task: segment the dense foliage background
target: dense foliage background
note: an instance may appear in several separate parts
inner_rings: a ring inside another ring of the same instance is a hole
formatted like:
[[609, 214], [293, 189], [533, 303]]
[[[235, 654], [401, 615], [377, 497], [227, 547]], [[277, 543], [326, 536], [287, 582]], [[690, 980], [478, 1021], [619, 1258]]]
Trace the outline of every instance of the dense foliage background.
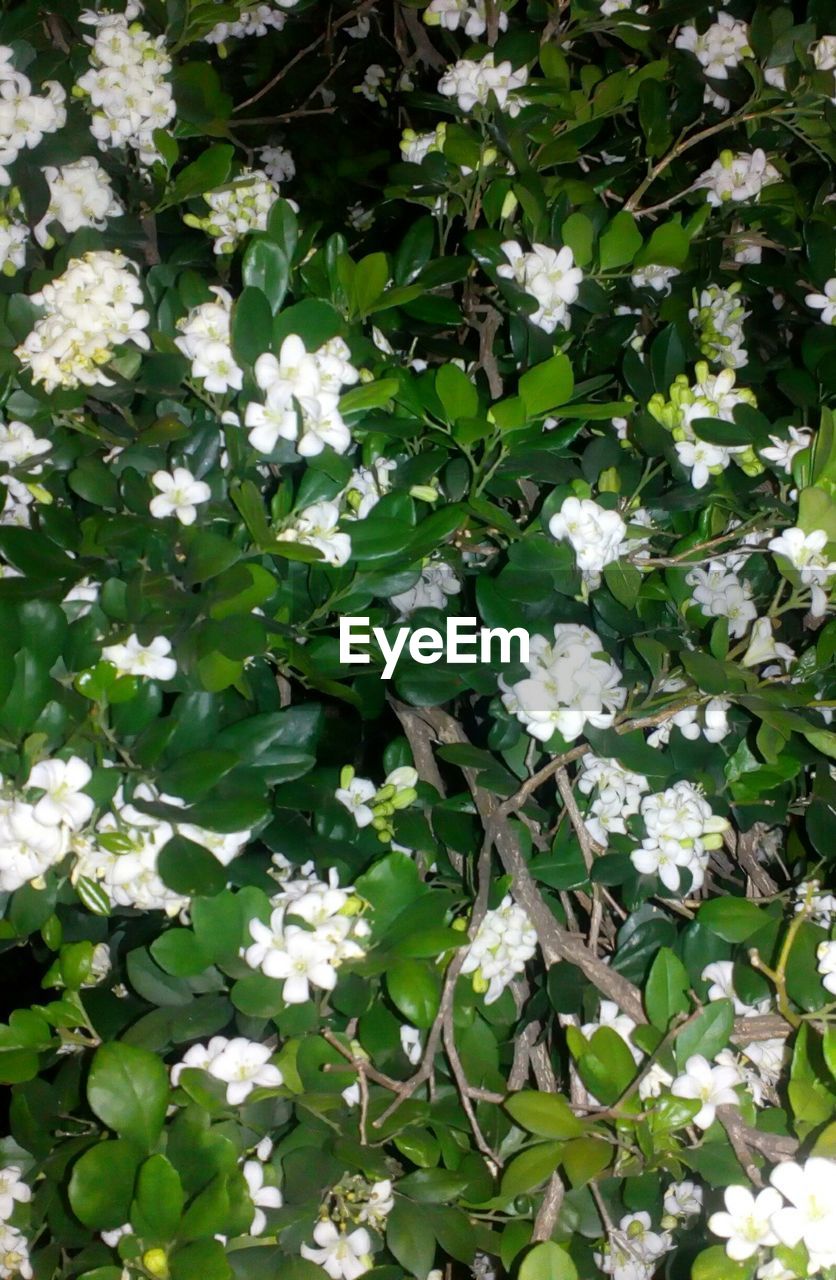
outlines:
[[[0, 483], [0, 935], [5, 1023], [0, 1028], [0, 1074], [8, 1104], [0, 1172], [0, 1276], [222, 1280], [488, 1277], [710, 1280], [787, 1280], [836, 1272], [836, 897], [830, 894], [836, 811], [836, 622], [827, 620], [836, 558], [836, 275], [833, 174], [836, 37], [828, 1], [707, 4], [619, 0], [149, 1], [113, 11], [22, 0], [0, 18]], [[388, 682], [377, 649], [366, 666], [339, 663], [339, 616], [362, 615], [389, 634], [460, 615], [534, 636], [527, 668], [512, 653], [462, 666], [402, 659]]]

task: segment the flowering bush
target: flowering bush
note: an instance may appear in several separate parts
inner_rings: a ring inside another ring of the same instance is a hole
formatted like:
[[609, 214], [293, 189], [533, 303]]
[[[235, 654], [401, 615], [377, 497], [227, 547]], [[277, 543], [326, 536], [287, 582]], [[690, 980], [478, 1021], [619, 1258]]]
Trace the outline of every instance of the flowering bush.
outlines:
[[[8, 1095], [0, 1154], [0, 1280], [317, 1280], [457, 1278], [676, 1280], [791, 1280], [836, 1275], [836, 894], [831, 892], [836, 808], [836, 620], [829, 619], [836, 563], [836, 196], [833, 181], [836, 39], [826, 1], [734, 0], [726, 10], [662, 0], [128, 0], [89, 9], [22, 0], [0, 18], [0, 934], [5, 970], [0, 1076]], [[479, 655], [440, 656], [431, 637], [467, 618], [483, 629]], [[352, 662], [340, 642], [343, 620], [358, 618], [378, 641]]]

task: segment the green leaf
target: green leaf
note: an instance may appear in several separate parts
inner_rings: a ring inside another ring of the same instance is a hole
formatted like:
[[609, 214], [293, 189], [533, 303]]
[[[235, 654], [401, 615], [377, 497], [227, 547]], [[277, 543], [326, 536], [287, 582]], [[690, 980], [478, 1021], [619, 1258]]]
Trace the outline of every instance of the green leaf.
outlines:
[[129, 1139], [144, 1150], [151, 1150], [161, 1131], [169, 1098], [168, 1072], [163, 1062], [152, 1053], [118, 1042], [112, 1042], [99, 1047], [94, 1056], [87, 1083], [87, 1097], [91, 1108], [98, 1118], [124, 1138]]
[[171, 1280], [227, 1280], [232, 1274], [225, 1247], [221, 1242], [213, 1239], [200, 1239], [187, 1244], [174, 1253], [170, 1261]]
[[569, 400], [575, 387], [571, 363], [566, 355], [561, 353], [523, 373], [519, 383], [519, 393], [524, 403], [527, 414], [531, 417], [541, 415]]
[[424, 1029], [431, 1026], [438, 1011], [441, 992], [441, 984], [438, 970], [428, 964], [414, 960], [398, 962], [387, 971], [386, 980], [388, 992], [393, 1002], [406, 1019], [415, 1026]]
[[728, 1044], [734, 1023], [734, 1015], [732, 1003], [728, 1000], [719, 1000], [704, 1007], [699, 1015], [680, 1032], [675, 1043], [675, 1054], [677, 1066], [682, 1068], [690, 1056], [700, 1054], [710, 1061]]
[[599, 258], [601, 269], [606, 271], [632, 262], [642, 245], [642, 237], [634, 216], [626, 210], [621, 210], [612, 220], [601, 235], [599, 242]]
[[478, 393], [475, 386], [463, 371], [453, 364], [446, 364], [439, 368], [435, 376], [435, 389], [445, 412], [445, 420], [451, 424], [460, 418], [474, 418], [478, 413], [479, 404]]
[[74, 1165], [69, 1184], [69, 1200], [76, 1217], [88, 1227], [98, 1231], [114, 1229], [128, 1220], [137, 1168], [140, 1160], [140, 1152], [130, 1141], [118, 1140], [100, 1142], [86, 1151]]
[[559, 1139], [573, 1138], [583, 1134], [587, 1125], [572, 1112], [566, 1099], [559, 1095], [526, 1090], [510, 1095], [504, 1106], [516, 1123], [530, 1132], [546, 1138]]
[[687, 259], [690, 248], [690, 238], [677, 219], [655, 228], [647, 245], [637, 256], [636, 266], [653, 264], [681, 268]]
[[287, 291], [289, 279], [289, 263], [285, 250], [265, 236], [252, 239], [245, 252], [242, 263], [242, 277], [245, 285], [257, 288], [266, 297], [273, 315], [279, 311]]
[[520, 1266], [518, 1274], [519, 1280], [577, 1280], [577, 1270], [568, 1252], [555, 1242], [549, 1240], [535, 1245], [525, 1256]]
[[428, 1273], [432, 1268], [436, 1247], [434, 1238], [426, 1229], [422, 1208], [398, 1197], [386, 1222], [386, 1246], [395, 1258], [408, 1273], [420, 1280], [425, 1280]]
[[662, 1031], [666, 1031], [672, 1019], [678, 1014], [689, 1012], [690, 1004], [687, 994], [690, 982], [686, 969], [673, 951], [666, 947], [662, 947], [655, 958], [649, 974], [644, 996], [646, 1009], [651, 1023]]
[[136, 1197], [130, 1213], [130, 1220], [135, 1233], [143, 1238], [159, 1243], [167, 1242], [176, 1235], [184, 1203], [184, 1195], [178, 1172], [164, 1155], [153, 1155], [141, 1165], [136, 1186]]
[[575, 1139], [566, 1145], [563, 1155], [563, 1167], [572, 1186], [577, 1188], [585, 1185], [608, 1167], [613, 1155], [611, 1144], [602, 1139], [590, 1136]]
[[196, 196], [201, 195], [222, 185], [228, 178], [234, 154], [234, 146], [227, 144], [216, 144], [203, 151], [196, 160], [181, 171], [170, 186], [158, 208], [165, 209]]
[[231, 343], [233, 352], [239, 363], [253, 364], [258, 356], [270, 349], [272, 332], [272, 312], [270, 302], [260, 288], [248, 285], [241, 292], [233, 307], [231, 326]]
[[724, 940], [730, 942], [743, 942], [769, 923], [770, 918], [758, 904], [748, 899], [726, 897], [713, 899], [702, 904], [698, 913], [698, 921]]
[[549, 1141], [531, 1146], [513, 1158], [504, 1170], [501, 1186], [501, 1197], [510, 1198], [530, 1191], [542, 1185], [557, 1168], [561, 1160], [564, 1148], [563, 1142]]
[[592, 222], [583, 214], [575, 211], [564, 223], [560, 231], [561, 239], [572, 251], [575, 263], [578, 267], [585, 267], [592, 259], [593, 252], [594, 228]]
[[714, 1245], [703, 1251], [694, 1259], [691, 1272], [692, 1280], [744, 1280], [751, 1272], [751, 1268], [748, 1264], [734, 1261], [728, 1257], [724, 1245]]

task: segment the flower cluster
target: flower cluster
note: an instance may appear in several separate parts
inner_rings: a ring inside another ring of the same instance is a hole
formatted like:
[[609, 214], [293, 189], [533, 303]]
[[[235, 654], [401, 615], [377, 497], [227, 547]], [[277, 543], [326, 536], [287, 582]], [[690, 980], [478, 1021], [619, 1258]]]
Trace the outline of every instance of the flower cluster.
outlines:
[[712, 376], [707, 362], [698, 362], [695, 369], [696, 381], [691, 385], [686, 374], [680, 374], [670, 388], [668, 401], [658, 392], [648, 401], [648, 411], [672, 433], [678, 458], [681, 464], [690, 470], [691, 483], [696, 490], [708, 484], [709, 475], [717, 475], [727, 468], [732, 460], [748, 475], [756, 475], [764, 469], [750, 445], [722, 445], [699, 438], [691, 424], [700, 419], [713, 418], [730, 423], [734, 423], [733, 410], [739, 403], [756, 407], [756, 396], [747, 388], [737, 388], [735, 374], [730, 368]]
[[22, 793], [8, 784], [3, 785], [0, 807], [0, 891], [11, 892], [28, 883], [39, 885], [49, 868], [62, 861], [70, 849], [74, 836], [93, 814], [94, 802], [83, 790], [92, 777], [90, 767], [76, 755], [66, 760], [43, 760], [32, 768]]
[[791, 1250], [802, 1244], [806, 1250], [808, 1275], [817, 1274], [836, 1263], [834, 1239], [836, 1232], [836, 1161], [814, 1155], [801, 1165], [791, 1160], [773, 1168], [770, 1175], [771, 1186], [754, 1195], [747, 1187], [736, 1185], [727, 1187], [724, 1194], [725, 1210], [711, 1215], [708, 1220], [709, 1230], [726, 1240], [725, 1251], [736, 1263], [745, 1261], [764, 1250], [781, 1244]]
[[50, 223], [57, 222], [68, 235], [85, 226], [103, 230], [109, 218], [121, 216], [125, 210], [113, 192], [108, 174], [95, 157], [87, 156], [59, 168], [48, 166], [42, 171], [49, 187], [50, 199], [46, 213], [32, 231], [40, 246], [51, 248], [54, 242], [49, 230]]
[[473, 987], [476, 992], [484, 995], [486, 1005], [498, 1000], [505, 988], [515, 977], [523, 972], [526, 964], [535, 955], [537, 940], [536, 933], [525, 911], [515, 903], [510, 895], [506, 895], [497, 909], [487, 911], [467, 951], [461, 969], [462, 974], [473, 974]]
[[36, 384], [42, 382], [47, 392], [63, 387], [114, 385], [102, 368], [112, 357], [117, 346], [129, 342], [145, 350], [151, 345], [145, 331], [151, 318], [143, 307], [143, 296], [136, 265], [118, 252], [96, 250], [71, 260], [66, 270], [31, 297], [45, 312], [15, 353]]
[[325, 562], [334, 567], [342, 567], [351, 556], [351, 540], [349, 535], [340, 531], [338, 527], [341, 517], [339, 506], [334, 502], [322, 501], [311, 505], [296, 513], [288, 524], [276, 535], [278, 540], [300, 543], [319, 552]]
[[444, 609], [448, 596], [460, 594], [461, 584], [453, 569], [445, 560], [431, 559], [424, 564], [417, 582], [411, 587], [390, 597], [391, 604], [398, 610], [401, 619], [420, 608], [429, 608]]
[[693, 588], [693, 595], [687, 604], [697, 604], [705, 616], [711, 618], [723, 617], [728, 619], [730, 636], [737, 639], [742, 638], [757, 615], [757, 608], [753, 600], [751, 585], [729, 569], [723, 560], [711, 560], [706, 567], [696, 566], [688, 571], [685, 582]]
[[747, 202], [756, 200], [765, 186], [780, 181], [779, 171], [768, 161], [764, 150], [757, 149], [750, 154], [724, 150], [710, 168], [701, 175], [695, 185], [706, 189], [708, 204], [718, 207], [728, 202]]
[[817, 951], [817, 968], [822, 977], [822, 984], [828, 992], [836, 995], [836, 941], [826, 941], [819, 944]]
[[249, 443], [260, 453], [271, 454], [280, 438], [293, 442], [298, 454], [303, 457], [316, 456], [328, 445], [338, 453], [345, 453], [351, 445], [351, 435], [339, 411], [339, 394], [342, 387], [355, 384], [359, 379], [359, 371], [351, 364], [349, 348], [341, 338], [332, 338], [313, 353], [308, 353], [303, 339], [296, 335], [289, 335], [282, 343], [278, 356], [268, 352], [258, 357], [254, 367], [256, 381], [264, 396], [264, 404], [253, 402], [247, 405], [244, 422], [249, 432]]
[[606, 1242], [601, 1251], [594, 1254], [595, 1261], [602, 1272], [616, 1280], [650, 1280], [659, 1268], [661, 1260], [673, 1247], [673, 1240], [669, 1230], [653, 1231], [650, 1214], [645, 1211], [626, 1214], [620, 1220], [618, 1226], [609, 1232]]
[[33, 1273], [29, 1260], [28, 1240], [11, 1222], [17, 1204], [30, 1203], [33, 1189], [23, 1180], [22, 1169], [16, 1165], [8, 1165], [0, 1169], [0, 1275], [7, 1276], [20, 1275], [26, 1280], [31, 1280]]
[[824, 530], [818, 529], [807, 533], [798, 526], [783, 530], [780, 535], [770, 540], [767, 546], [775, 555], [784, 558], [797, 573], [802, 585], [810, 589], [810, 610], [814, 617], [823, 617], [827, 608], [827, 589], [831, 579], [836, 573], [836, 562], [829, 560], [825, 550], [830, 540]]
[[722, 846], [722, 835], [729, 827], [728, 820], [714, 815], [708, 802], [696, 787], [684, 780], [661, 792], [645, 796], [641, 803], [640, 810], [646, 833], [640, 848], [630, 853], [631, 860], [638, 871], [650, 875], [657, 874], [666, 888], [674, 893], [681, 891], [681, 871], [686, 868], [690, 874], [692, 889], [697, 890], [702, 885], [710, 851]]
[[696, 329], [701, 352], [710, 362], [719, 364], [728, 369], [738, 369], [748, 363], [743, 323], [749, 314], [739, 300], [742, 283], [736, 282], [726, 289], [712, 284], [695, 296], [694, 305], [689, 312], [689, 319]]
[[401, 766], [391, 771], [378, 789], [370, 779], [356, 777], [352, 766], [348, 765], [341, 770], [339, 787], [334, 796], [352, 815], [359, 829], [371, 825], [382, 842], [388, 842], [393, 838], [392, 819], [395, 813], [410, 806], [416, 799], [417, 770], [409, 766]]
[[228, 39], [239, 39], [251, 37], [263, 37], [271, 30], [282, 31], [286, 21], [286, 14], [284, 10], [295, 7], [299, 0], [274, 0], [270, 3], [256, 1], [243, 4], [236, 20], [218, 22], [204, 38], [206, 42], [217, 45], [224, 45]]
[[[754, 56], [749, 44], [748, 26], [722, 10], [717, 16], [717, 20], [709, 25], [703, 34], [699, 34], [693, 25], [684, 26], [676, 37], [675, 46], [693, 53], [705, 71], [706, 76], [713, 80], [727, 80], [729, 70], [736, 68], [744, 58]], [[727, 99], [707, 85], [705, 92], [705, 101], [723, 111], [728, 110], [730, 105]]]
[[547, 245], [534, 243], [530, 252], [525, 252], [517, 241], [508, 241], [500, 245], [510, 265], [501, 264], [496, 271], [500, 278], [513, 280], [538, 303], [537, 308], [529, 317], [529, 321], [551, 334], [558, 326], [569, 329], [571, 322], [570, 305], [577, 300], [583, 276], [582, 270], [575, 265], [572, 250], [564, 245], [558, 252]]
[[176, 1088], [185, 1069], [203, 1070], [226, 1085], [226, 1102], [232, 1106], [241, 1105], [256, 1088], [274, 1089], [282, 1086], [283, 1078], [280, 1069], [269, 1061], [273, 1051], [267, 1046], [243, 1037], [228, 1038], [220, 1035], [211, 1038], [207, 1045], [195, 1044], [187, 1051], [182, 1060], [171, 1068], [171, 1082]]
[[[486, 0], [432, 0], [424, 11], [423, 20], [430, 27], [439, 26], [446, 30], [455, 31], [462, 27], [464, 35], [474, 39], [484, 34], [487, 26], [486, 9]], [[508, 28], [508, 13], [499, 10], [498, 17], [498, 30], [503, 31]]]
[[347, 506], [347, 514], [359, 520], [365, 519], [384, 495], [391, 490], [391, 475], [397, 468], [397, 464], [393, 459], [377, 458], [368, 466], [362, 466], [353, 471], [341, 495]]
[[295, 162], [291, 153], [287, 148], [279, 145], [269, 145], [259, 149], [258, 154], [261, 169], [271, 181], [277, 184], [289, 181], [295, 176], [296, 170]]
[[577, 739], [587, 723], [596, 728], [609, 728], [626, 699], [619, 669], [604, 651], [598, 636], [585, 625], [557, 623], [551, 643], [543, 637], [532, 637], [529, 652], [529, 677], [509, 686], [499, 677], [503, 703], [507, 711], [518, 718], [531, 736], [545, 743], [558, 731], [568, 742]]
[[593, 839], [606, 848], [610, 833], [626, 834], [627, 829], [625, 820], [639, 812], [641, 797], [651, 789], [646, 778], [625, 768], [617, 760], [601, 758], [589, 752], [581, 760], [577, 782], [578, 788], [586, 797], [596, 793], [585, 815], [585, 825]]
[[438, 84], [438, 92], [445, 96], [455, 98], [460, 110], [466, 113], [471, 113], [476, 105], [486, 106], [492, 94], [500, 110], [506, 110], [509, 116], [516, 117], [526, 102], [516, 93], [528, 83], [528, 73], [525, 67], [514, 69], [511, 62], [506, 60], [496, 64], [493, 53], [488, 53], [479, 60], [461, 59], [447, 69]]
[[139, 5], [131, 0], [124, 13], [85, 11], [81, 20], [95, 28], [94, 35], [84, 38], [91, 47], [88, 70], [77, 82], [73, 93], [89, 99], [92, 110], [90, 128], [101, 150], [128, 147], [135, 150], [142, 165], [152, 165], [160, 157], [153, 136], [156, 130], [165, 130], [175, 117], [176, 107], [168, 77], [172, 68], [164, 36], [153, 37], [134, 19], [140, 11]]
[[44, 136], [58, 131], [66, 123], [65, 92], [56, 81], [46, 81], [42, 87], [45, 92], [42, 97], [33, 93], [31, 81], [13, 66], [14, 50], [6, 45], [0, 45], [0, 185], [7, 186], [12, 182], [7, 166], [14, 164], [21, 151], [38, 146]]
[[207, 391], [217, 394], [225, 394], [229, 389], [240, 390], [243, 382], [243, 373], [233, 357], [230, 340], [232, 297], [227, 290], [219, 286], [213, 286], [210, 290], [216, 301], [205, 302], [193, 308], [176, 323], [180, 334], [175, 340], [177, 347], [191, 362], [191, 375], [201, 379]]
[[23, 211], [20, 201], [20, 194], [16, 188], [11, 188], [4, 200], [0, 201], [0, 270], [6, 277], [11, 277], [24, 265], [26, 258], [26, 248], [29, 237], [29, 231], [23, 218]]
[[605, 566], [619, 559], [625, 552], [626, 524], [617, 511], [604, 508], [591, 499], [581, 499], [570, 497], [563, 502], [559, 512], [552, 516], [549, 522], [549, 531], [555, 539], [569, 541], [576, 555], [577, 567], [586, 575], [592, 575], [595, 585], [600, 580], [598, 575]]
[[254, 943], [241, 952], [248, 966], [282, 982], [282, 998], [288, 1005], [303, 1003], [311, 999], [311, 987], [326, 991], [332, 991], [337, 981], [337, 969], [345, 962], [363, 957], [370, 927], [358, 914], [361, 904], [352, 888], [340, 888], [337, 872], [331, 868], [328, 883], [309, 877], [286, 881], [280, 892], [271, 899], [274, 909], [267, 924], [258, 919], [249, 921], [249, 931]]
[[188, 213], [183, 219], [189, 225], [202, 230], [214, 238], [213, 250], [218, 255], [232, 254], [242, 239], [251, 233], [265, 230], [270, 210], [279, 193], [278, 185], [263, 170], [244, 171], [233, 184], [203, 194], [210, 211], [204, 218]]

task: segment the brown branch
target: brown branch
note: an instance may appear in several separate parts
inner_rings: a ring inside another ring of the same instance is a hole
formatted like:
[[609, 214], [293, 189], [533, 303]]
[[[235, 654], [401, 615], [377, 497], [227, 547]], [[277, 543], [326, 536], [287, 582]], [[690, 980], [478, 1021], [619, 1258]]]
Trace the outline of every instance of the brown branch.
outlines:
[[564, 1198], [565, 1188], [559, 1175], [556, 1171], [551, 1177], [547, 1186], [542, 1202], [535, 1219], [532, 1237], [533, 1242], [545, 1241], [551, 1239]]
[[435, 49], [422, 22], [413, 9], [404, 4], [398, 4], [398, 14], [412, 39], [415, 49], [415, 54], [404, 64], [409, 67], [416, 61], [438, 71], [444, 71], [448, 64], [446, 58]]
[[798, 1140], [790, 1136], [764, 1132], [746, 1124], [735, 1105], [722, 1105], [717, 1108], [717, 1117], [725, 1130], [739, 1163], [755, 1187], [762, 1187], [764, 1183], [758, 1167], [755, 1163], [751, 1153], [756, 1151], [772, 1163], [793, 1159], [799, 1148]]

